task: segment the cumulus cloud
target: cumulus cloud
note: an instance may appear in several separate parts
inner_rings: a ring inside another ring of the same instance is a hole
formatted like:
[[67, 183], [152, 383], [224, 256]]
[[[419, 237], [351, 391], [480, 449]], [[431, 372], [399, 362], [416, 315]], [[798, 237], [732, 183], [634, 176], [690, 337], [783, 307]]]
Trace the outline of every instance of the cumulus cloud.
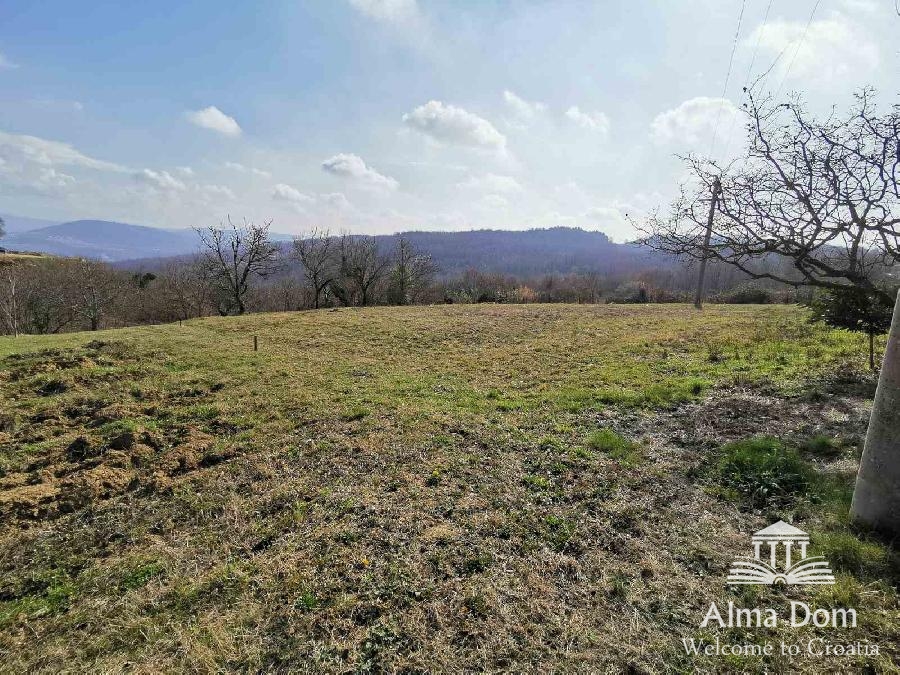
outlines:
[[673, 109], [667, 110], [657, 115], [651, 123], [651, 136], [656, 142], [670, 144], [693, 145], [711, 139], [718, 120], [718, 129], [721, 134], [731, 127], [733, 122], [741, 113], [730, 100], [722, 98], [696, 97], [682, 103]]
[[226, 186], [215, 184], [204, 184], [196, 186], [197, 193], [204, 199], [208, 201], [235, 201], [236, 197], [233, 191]]
[[583, 111], [577, 106], [572, 106], [567, 110], [565, 114], [567, 118], [583, 128], [597, 132], [604, 136], [608, 133], [610, 126], [609, 118], [603, 112], [589, 112]]
[[546, 111], [547, 105], [541, 102], [530, 102], [520, 97], [510, 90], [504, 90], [503, 97], [505, 102], [512, 112], [515, 119], [520, 125], [526, 125], [532, 122], [541, 114]]
[[411, 112], [403, 115], [402, 120], [409, 127], [442, 143], [501, 152], [505, 152], [507, 139], [488, 120], [453, 105], [446, 105], [440, 101], [433, 100], [416, 108]]
[[194, 170], [189, 166], [181, 166], [174, 169], [178, 174], [184, 177], [188, 177], [189, 178], [194, 176], [195, 174]]
[[213, 105], [203, 109], [194, 111], [187, 111], [185, 114], [186, 118], [193, 124], [199, 127], [214, 131], [223, 135], [233, 137], [239, 136], [242, 132], [241, 128], [235, 119], [227, 115]]
[[869, 34], [848, 17], [838, 12], [833, 12], [830, 16], [811, 22], [807, 30], [805, 21], [774, 20], [758, 27], [746, 38], [746, 44], [759, 44], [761, 49], [773, 56], [782, 55], [773, 74], [780, 79], [789, 74], [790, 79], [823, 84], [838, 84], [846, 78], [858, 78], [858, 73], [869, 73], [880, 65], [880, 51]]
[[185, 189], [186, 185], [166, 171], [157, 171], [145, 168], [133, 174], [134, 179], [141, 183], [149, 186], [161, 191], [181, 191]]
[[265, 178], [271, 178], [272, 173], [255, 167], [245, 165], [237, 162], [232, 162], [225, 162], [223, 166], [226, 168], [244, 173], [248, 173]]
[[34, 187], [36, 187], [53, 190], [68, 188], [76, 183], [76, 179], [72, 176], [56, 170], [52, 168], [42, 168], [39, 173]]
[[279, 183], [272, 188], [272, 198], [277, 201], [283, 201], [300, 205], [307, 204], [311, 204], [315, 202], [314, 197], [308, 195], [287, 184]]
[[489, 173], [481, 176], [474, 176], [462, 182], [458, 183], [458, 187], [462, 189], [493, 193], [512, 193], [521, 192], [524, 188], [514, 177]]
[[366, 165], [363, 159], [354, 154], [346, 153], [341, 153], [325, 160], [321, 165], [323, 170], [333, 175], [353, 180], [366, 187], [389, 191], [397, 189], [398, 184], [395, 179], [384, 175]]
[[332, 209], [342, 211], [347, 211], [352, 209], [352, 205], [345, 195], [339, 192], [331, 193], [320, 194], [318, 197], [319, 201], [326, 206]]

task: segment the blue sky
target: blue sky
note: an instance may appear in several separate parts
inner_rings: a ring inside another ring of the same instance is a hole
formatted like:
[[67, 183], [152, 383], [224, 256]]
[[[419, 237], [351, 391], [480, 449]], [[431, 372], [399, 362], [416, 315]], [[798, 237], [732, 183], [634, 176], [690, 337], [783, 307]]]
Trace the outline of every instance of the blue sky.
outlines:
[[[273, 221], [274, 230], [297, 233], [316, 226], [370, 233], [402, 230], [571, 225], [603, 230], [619, 241], [632, 235], [623, 213], [639, 214], [671, 198], [682, 171], [673, 153], [707, 152], [718, 119], [716, 155], [728, 155], [739, 148], [741, 86], [776, 63], [762, 85], [769, 91], [800, 91], [814, 110], [845, 105], [855, 87], [874, 84], [884, 106], [895, 102], [900, 81], [899, 17], [891, 0], [821, 0], [807, 30], [813, 0], [730, 0], [586, 2], [355, 0], [239, 2], [6, 2], [0, 5], [0, 212], [56, 219], [94, 217], [170, 227], [214, 224], [226, 216]], [[744, 9], [729, 87], [722, 89], [743, 3]]]

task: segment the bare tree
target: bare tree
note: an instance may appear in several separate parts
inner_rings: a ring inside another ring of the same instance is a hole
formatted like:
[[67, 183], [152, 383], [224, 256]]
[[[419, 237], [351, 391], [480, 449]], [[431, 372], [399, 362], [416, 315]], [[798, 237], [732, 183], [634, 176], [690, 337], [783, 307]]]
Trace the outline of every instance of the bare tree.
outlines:
[[319, 309], [322, 296], [339, 272], [338, 244], [328, 231], [315, 229], [310, 235], [295, 238], [293, 242], [293, 255], [301, 264], [304, 277], [309, 287], [313, 297], [313, 305], [315, 309]]
[[[702, 205], [697, 193], [684, 189], [667, 218], [650, 218], [647, 243], [655, 249], [702, 259], [709, 257], [734, 266], [754, 278], [768, 278], [797, 287], [812, 286], [843, 292], [861, 292], [894, 305], [894, 314], [854, 492], [850, 515], [856, 522], [895, 536], [900, 535], [900, 382], [900, 297], [895, 305], [893, 294], [880, 283], [883, 270], [900, 260], [898, 233], [900, 226], [900, 105], [879, 116], [872, 102], [873, 91], [862, 90], [849, 114], [841, 118], [833, 114], [822, 122], [809, 116], [799, 101], [778, 105], [748, 96], [749, 160], [737, 168], [720, 166], [710, 160], [686, 158], [699, 192], [708, 194], [716, 179], [721, 179], [721, 196], [714, 202], [710, 244], [703, 244]], [[773, 256], [790, 262], [790, 273], [756, 267], [755, 263]]]
[[[831, 289], [854, 287], [892, 301], [894, 297], [878, 283], [882, 269], [899, 261], [900, 196], [898, 192], [900, 105], [880, 117], [874, 108], [872, 90], [862, 90], [848, 115], [818, 120], [810, 116], [799, 101], [783, 104], [757, 100], [749, 93], [747, 105], [749, 141], [748, 160], [740, 165], [724, 167], [712, 160], [693, 157], [684, 158], [693, 182], [683, 187], [668, 216], [653, 215], [647, 224], [645, 243], [655, 249], [702, 260], [708, 257], [734, 266], [755, 279], [767, 278], [796, 287], [813, 286]], [[721, 193], [716, 201], [709, 245], [704, 245], [709, 197], [717, 180], [721, 180]], [[759, 261], [774, 257], [786, 260], [790, 266], [761, 268]]]
[[17, 338], [20, 332], [19, 281], [19, 269], [13, 265], [5, 265], [0, 272], [0, 311], [7, 331]]
[[204, 315], [209, 305], [211, 290], [207, 279], [205, 263], [199, 255], [191, 259], [168, 262], [160, 273], [158, 286], [159, 290], [159, 299], [165, 306], [161, 309], [170, 320], [183, 320]]
[[332, 283], [332, 289], [344, 305], [356, 304], [364, 306], [369, 304], [374, 286], [383, 279], [390, 260], [379, 253], [374, 237], [343, 234], [339, 244], [340, 266], [340, 279]]
[[72, 284], [76, 291], [75, 309], [88, 323], [91, 331], [98, 330], [101, 321], [116, 300], [123, 292], [125, 288], [125, 282], [123, 275], [101, 262], [84, 259], [80, 259], [76, 262]]
[[226, 227], [216, 228], [212, 226], [205, 229], [197, 228], [206, 271], [218, 292], [217, 304], [219, 313], [224, 316], [233, 313], [242, 314], [246, 311], [245, 298], [254, 277], [266, 277], [277, 270], [280, 247], [269, 239], [270, 220], [261, 225], [246, 222], [241, 226], [234, 225], [229, 216]]
[[405, 305], [415, 303], [420, 295], [428, 286], [437, 271], [437, 267], [430, 256], [418, 253], [407, 239], [400, 237], [391, 274], [390, 301], [395, 304]]

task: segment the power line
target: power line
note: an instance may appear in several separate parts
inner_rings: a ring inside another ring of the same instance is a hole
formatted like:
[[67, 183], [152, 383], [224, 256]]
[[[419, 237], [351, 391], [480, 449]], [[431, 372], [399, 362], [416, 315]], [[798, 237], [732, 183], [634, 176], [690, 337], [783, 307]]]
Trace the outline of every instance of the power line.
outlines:
[[[750, 81], [763, 34], [766, 28], [768, 19], [773, 2], [773, 0], [769, 0], [761, 26], [757, 30], [757, 38], [745, 79], [742, 91], [746, 91], [750, 85]], [[735, 119], [737, 115], [732, 115], [730, 121], [726, 138], [726, 143], [730, 142], [732, 135]]]
[[778, 89], [773, 98], [777, 98], [785, 83], [805, 39], [821, 0], [816, 0], [802, 34], [796, 48], [795, 48], [793, 56], [786, 70]]
[[[742, 3], [729, 61], [721, 98], [724, 100], [731, 74], [733, 65], [734, 56], [740, 33], [744, 13], [746, 5], [746, 0], [742, 0]], [[720, 106], [717, 112], [710, 148], [709, 154], [711, 157], [715, 146], [716, 138], [722, 110], [722, 106]]]
[[752, 56], [745, 80], [744, 89], [745, 89], [749, 86], [753, 68], [756, 60], [761, 41], [762, 36], [765, 31], [773, 0], [769, 0], [764, 17], [762, 25], [757, 30], [757, 39]]

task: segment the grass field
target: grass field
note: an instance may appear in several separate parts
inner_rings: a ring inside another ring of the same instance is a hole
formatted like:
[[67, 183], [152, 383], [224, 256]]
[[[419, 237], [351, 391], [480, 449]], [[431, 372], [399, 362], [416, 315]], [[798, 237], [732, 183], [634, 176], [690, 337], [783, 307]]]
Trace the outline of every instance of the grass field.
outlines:
[[[143, 672], [277, 669], [314, 672], [571, 670], [600, 672], [785, 671], [827, 672], [866, 666], [880, 672], [898, 670], [900, 562], [894, 549], [850, 528], [845, 515], [875, 379], [865, 371], [864, 337], [810, 324], [804, 311], [792, 306], [628, 306], [479, 306], [349, 309], [205, 319], [174, 325], [0, 340], [0, 670]], [[750, 534], [782, 517], [811, 533], [814, 552], [826, 555], [838, 575], [835, 586], [782, 590], [724, 585], [730, 561], [748, 553]], [[793, 597], [816, 607], [856, 607], [860, 618], [856, 629], [699, 629], [710, 602], [782, 606]], [[878, 657], [687, 656], [681, 638], [805, 641], [818, 635], [834, 643], [878, 643]]]

